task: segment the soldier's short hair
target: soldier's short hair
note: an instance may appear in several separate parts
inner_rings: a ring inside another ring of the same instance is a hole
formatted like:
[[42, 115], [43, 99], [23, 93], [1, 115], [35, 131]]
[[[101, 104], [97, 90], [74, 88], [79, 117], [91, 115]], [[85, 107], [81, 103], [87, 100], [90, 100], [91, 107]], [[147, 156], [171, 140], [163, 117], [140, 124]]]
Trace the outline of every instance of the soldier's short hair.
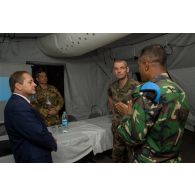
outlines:
[[35, 77], [36, 79], [39, 75], [39, 74], [43, 72], [46, 73], [46, 71], [42, 69], [41, 69], [37, 71], [36, 70]]
[[152, 62], [156, 62], [164, 66], [166, 65], [167, 57], [167, 55], [165, 49], [159, 44], [155, 44], [147, 46], [146, 47], [142, 49], [139, 59], [140, 60], [141, 60], [145, 57], [150, 58], [150, 59]]
[[123, 62], [127, 68], [128, 66], [128, 64], [126, 60], [122, 59], [116, 59], [115, 58], [114, 63], [119, 62]]
[[11, 92], [14, 92], [15, 86], [16, 82], [17, 83], [23, 84], [24, 79], [23, 74], [29, 74], [29, 72], [25, 71], [17, 71], [15, 72], [10, 76], [9, 81], [10, 88]]

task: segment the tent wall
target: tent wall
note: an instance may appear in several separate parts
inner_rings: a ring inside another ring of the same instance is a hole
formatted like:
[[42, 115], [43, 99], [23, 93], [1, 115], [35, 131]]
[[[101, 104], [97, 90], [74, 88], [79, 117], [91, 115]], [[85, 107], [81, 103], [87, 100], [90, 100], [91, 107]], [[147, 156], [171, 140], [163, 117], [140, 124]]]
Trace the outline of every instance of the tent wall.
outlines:
[[127, 59], [130, 64], [130, 69], [134, 72], [138, 71], [137, 62], [134, 58], [135, 55], [138, 56], [141, 49], [147, 45], [155, 43], [159, 43], [163, 45], [168, 44], [172, 44], [172, 50], [167, 51], [172, 55], [169, 55], [167, 67], [169, 72], [173, 79], [177, 81], [186, 91], [190, 101], [191, 107], [191, 125], [195, 122], [194, 118], [195, 114], [195, 102], [192, 100], [195, 98], [194, 77], [193, 78], [195, 67], [195, 34], [165, 34], [165, 35], [145, 41], [129, 46], [124, 46], [106, 49], [100, 49], [87, 55], [73, 59], [52, 58], [45, 55], [40, 51], [35, 40], [24, 40], [17, 42], [11, 41], [0, 45], [0, 61], [4, 69], [8, 63], [20, 64], [19, 68], [28, 61], [36, 61], [50, 63], [61, 63], [65, 64], [65, 95], [67, 112], [75, 115], [79, 118], [87, 118], [94, 108], [95, 107], [103, 114], [107, 113], [107, 90], [109, 83], [113, 82], [112, 67], [114, 58], [118, 58]]
[[[0, 44], [0, 76], [4, 81], [7, 76], [7, 80], [12, 73], [19, 70], [25, 70], [31, 72], [31, 70], [30, 66], [26, 65], [26, 61], [32, 61], [53, 62], [64, 62], [64, 60], [60, 59], [53, 59], [44, 55], [37, 46], [36, 41], [37, 40], [31, 39], [28, 40], [24, 39], [14, 40], [10, 39], [12, 40], [6, 40]], [[7, 101], [3, 100], [4, 101], [0, 101], [0, 121], [4, 120], [3, 112]], [[4, 92], [2, 88], [0, 92], [0, 93], [4, 95], [5, 95], [5, 90]]]
[[101, 67], [103, 63], [102, 61], [95, 58], [91, 59], [87, 58], [86, 59], [82, 59], [70, 61], [66, 62], [65, 75], [65, 90], [66, 106], [68, 113], [72, 114], [76, 116], [81, 119], [86, 118], [92, 113], [96, 112], [102, 115], [107, 113], [107, 92], [108, 86], [110, 82], [109, 77], [110, 79], [111, 73], [105, 67]]
[[14, 40], [10, 39], [12, 40], [8, 40], [3, 43], [0, 44], [0, 62], [18, 63], [25, 64], [27, 60], [28, 61], [38, 61], [42, 62], [59, 63], [63, 63], [64, 61], [64, 59], [59, 58], [55, 58], [49, 57], [42, 53], [37, 44], [37, 43], [36, 39], [12, 39]]
[[195, 34], [166, 34], [153, 39], [147, 40], [149, 41], [144, 41], [138, 44], [116, 48], [112, 49], [113, 56], [116, 57], [132, 60], [132, 66], [132, 72], [137, 71], [136, 61], [133, 61], [134, 55], [139, 55], [142, 48], [148, 45], [153, 44], [160, 44], [165, 45], [169, 44], [173, 46], [167, 47], [167, 51], [170, 55], [168, 57], [167, 68], [173, 80], [180, 84], [186, 92], [189, 98], [191, 112], [189, 116], [188, 123], [188, 128], [193, 130], [195, 123], [195, 81], [194, 77], [195, 69]]
[[[11, 41], [6, 43], [1, 44], [0, 53], [1, 72], [7, 67], [7, 64], [16, 64], [15, 68], [10, 70], [7, 75], [8, 76], [12, 73], [17, 70], [25, 70], [27, 69], [30, 73], [30, 66], [24, 65], [27, 61], [35, 61], [47, 64], [51, 63], [53, 64], [57, 63], [65, 64], [65, 80], [64, 78], [65, 86], [65, 94], [67, 112], [75, 115], [78, 119], [86, 118], [95, 110], [102, 114], [107, 113], [107, 89], [111, 72], [111, 69], [108, 70], [103, 61], [102, 55], [98, 56], [94, 56], [68, 60], [61, 58], [55, 58], [49, 57], [43, 54], [39, 49], [37, 45], [36, 40], [32, 39], [33, 40], [21, 40], [18, 42]], [[1, 109], [0, 116], [1, 120], [3, 120], [3, 109], [6, 102], [5, 102]]]
[[[74, 87], [71, 85], [64, 90], [68, 88], [66, 100], [69, 100], [67, 107], [72, 113], [74, 109], [78, 116], [84, 114], [83, 117], [89, 114], [92, 105], [96, 104], [105, 112], [106, 101], [105, 100], [108, 85], [113, 81], [112, 68], [114, 58], [118, 58], [125, 59], [130, 63], [130, 69], [133, 73], [138, 71], [137, 61], [133, 59], [135, 55], [138, 56], [142, 48], [150, 44], [159, 43], [163, 45], [168, 44], [174, 45], [166, 51], [171, 54], [168, 57], [167, 69], [173, 80], [174, 80], [183, 87], [187, 94], [189, 98], [191, 109], [190, 119], [191, 129], [192, 129], [195, 122], [194, 118], [195, 114], [195, 103], [193, 100], [195, 97], [195, 81], [193, 76], [195, 69], [195, 34], [167, 34], [153, 39], [129, 46], [108, 49], [103, 51], [103, 53], [101, 49], [96, 57], [94, 54], [93, 59], [89, 58], [82, 61], [81, 59], [74, 61], [68, 63], [67, 69], [69, 69], [69, 75], [75, 75], [74, 79], [72, 79], [72, 82], [75, 83]], [[94, 79], [100, 82], [100, 86], [102, 85], [106, 86], [103, 88], [97, 88], [98, 85], [94, 82]], [[80, 77], [76, 75], [75, 71], [76, 69], [78, 74], [82, 71], [83, 78], [83, 82]], [[78, 98], [78, 91], [84, 92], [86, 90], [87, 94], [83, 94]], [[71, 97], [70, 94], [73, 94], [74, 89], [78, 90], [76, 95]], [[82, 85], [85, 85], [84, 90], [81, 91]], [[96, 67], [96, 71], [93, 69], [90, 70], [91, 67]], [[88, 70], [92, 74], [88, 76]], [[87, 80], [90, 81], [92, 82], [88, 84]], [[97, 64], [102, 65], [97, 67]], [[97, 71], [99, 73], [97, 76]], [[73, 104], [73, 99], [75, 101]], [[87, 100], [86, 95], [88, 98]]]

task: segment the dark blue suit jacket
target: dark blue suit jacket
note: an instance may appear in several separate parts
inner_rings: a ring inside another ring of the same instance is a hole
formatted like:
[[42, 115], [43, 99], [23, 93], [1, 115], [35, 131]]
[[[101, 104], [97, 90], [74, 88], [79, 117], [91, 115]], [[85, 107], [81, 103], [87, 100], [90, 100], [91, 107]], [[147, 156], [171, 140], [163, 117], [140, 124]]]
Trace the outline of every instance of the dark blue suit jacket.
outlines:
[[57, 146], [51, 133], [47, 129], [41, 117], [33, 107], [23, 98], [17, 95], [13, 94], [7, 103], [4, 111], [4, 115], [5, 125], [10, 141], [11, 146], [14, 156], [16, 162], [52, 162], [51, 151], [57, 151]]

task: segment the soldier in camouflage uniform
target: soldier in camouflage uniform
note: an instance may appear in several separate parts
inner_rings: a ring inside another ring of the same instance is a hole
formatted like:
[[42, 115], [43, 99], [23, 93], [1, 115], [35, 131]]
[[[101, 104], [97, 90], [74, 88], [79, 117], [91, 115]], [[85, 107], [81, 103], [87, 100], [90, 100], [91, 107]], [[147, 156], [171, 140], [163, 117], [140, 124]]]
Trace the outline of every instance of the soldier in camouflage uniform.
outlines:
[[133, 97], [133, 104], [129, 108], [128, 113], [133, 117], [125, 117], [122, 122], [122, 123], [118, 128], [121, 136], [125, 142], [133, 146], [134, 146], [134, 162], [181, 162], [181, 158], [179, 154], [179, 150], [181, 145], [185, 125], [189, 111], [189, 104], [185, 93], [181, 87], [170, 79], [166, 71], [165, 65], [166, 63], [166, 51], [159, 45], [152, 45], [143, 49], [138, 61], [140, 74], [143, 81], [151, 81], [138, 86], [132, 95]]
[[60, 93], [57, 89], [56, 87], [47, 84], [47, 76], [45, 72], [43, 71], [39, 71], [36, 75], [36, 80], [37, 80], [39, 84], [36, 88], [36, 92], [34, 105], [35, 107], [39, 112], [42, 116], [45, 122], [46, 126], [50, 126], [58, 124], [60, 124], [59, 114], [58, 113], [63, 106], [64, 102], [63, 98]]
[[127, 66], [127, 62], [123, 60], [116, 60], [114, 63], [113, 71], [117, 79], [115, 82], [113, 82], [109, 88], [108, 92], [109, 104], [113, 114], [112, 126], [113, 136], [113, 143], [112, 158], [113, 162], [117, 162], [121, 163], [124, 162], [128, 162], [131, 160], [132, 152], [130, 147], [123, 141], [119, 135], [118, 130], [117, 128], [120, 123], [123, 116], [116, 108], [116, 104], [120, 104], [124, 109], [128, 106], [127, 105], [131, 99], [131, 94], [132, 92], [139, 83], [136, 81], [130, 78], [128, 74], [129, 70], [129, 67]]

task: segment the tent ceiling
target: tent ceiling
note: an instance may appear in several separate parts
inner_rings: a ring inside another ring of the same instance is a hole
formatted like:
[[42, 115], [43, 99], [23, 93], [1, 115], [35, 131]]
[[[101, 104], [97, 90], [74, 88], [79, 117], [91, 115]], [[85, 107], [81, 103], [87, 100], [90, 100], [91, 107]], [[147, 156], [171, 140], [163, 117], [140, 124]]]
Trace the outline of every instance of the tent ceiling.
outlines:
[[9, 39], [37, 39], [38, 45], [42, 52], [49, 56], [56, 57], [75, 57], [80, 56], [97, 49], [101, 49], [114, 48], [123, 46], [132, 45], [160, 36], [165, 35], [161, 33], [131, 33], [133, 34], [125, 33], [0, 33], [0, 39], [4, 41], [4, 40]]
[[37, 39], [38, 45], [42, 52], [49, 56], [56, 57], [71, 57], [80, 56], [94, 50], [99, 48], [128, 35], [128, 33], [57, 33], [46, 36]]
[[28, 39], [42, 37], [50, 34], [52, 33], [0, 33], [0, 37], [16, 38], [19, 38]]
[[144, 41], [155, 38], [156, 37], [158, 37], [163, 35], [166, 33], [162, 34], [164, 33], [134, 33], [130, 34], [120, 39], [113, 42], [112, 43], [105, 46], [102, 48], [113, 48], [123, 46], [129, 45], [133, 45], [141, 42]]

